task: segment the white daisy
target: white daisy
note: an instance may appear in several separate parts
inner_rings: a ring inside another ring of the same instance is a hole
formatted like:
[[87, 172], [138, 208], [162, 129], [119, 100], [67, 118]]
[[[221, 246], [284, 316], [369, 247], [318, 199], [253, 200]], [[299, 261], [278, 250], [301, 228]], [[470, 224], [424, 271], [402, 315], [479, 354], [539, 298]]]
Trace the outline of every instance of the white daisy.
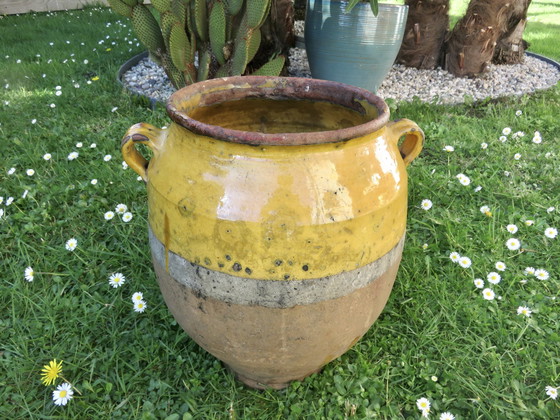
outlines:
[[13, 166], [12, 168], [10, 168], [7, 172], [8, 175], [12, 175], [16, 170]]
[[142, 292], [135, 292], [132, 296], [132, 302], [143, 301], [143, 296]]
[[534, 274], [535, 276], [536, 277], [541, 280], [548, 280], [549, 278], [549, 272], [543, 269], [537, 269]]
[[484, 288], [484, 281], [482, 279], [478, 278], [477, 278], [475, 280], [474, 278], [474, 283], [475, 287], [480, 289]]
[[115, 209], [115, 212], [119, 214], [124, 214], [128, 209], [127, 205], [121, 203], [117, 205]]
[[121, 286], [125, 283], [126, 279], [124, 275], [121, 273], [114, 273], [110, 275], [109, 280], [109, 285], [113, 287], [113, 288], [117, 288]]
[[53, 156], [49, 153], [47, 153], [43, 155], [43, 159], [47, 161], [51, 159], [52, 157]]
[[418, 399], [416, 402], [416, 404], [419, 410], [423, 412], [425, 411], [429, 411], [431, 406], [431, 404], [429, 400], [426, 398], [425, 397]]
[[428, 250], [429, 245], [426, 243], [425, 242], [422, 246], [422, 249], [426, 250], [427, 248]]
[[465, 268], [469, 268], [472, 264], [472, 262], [470, 258], [465, 256], [462, 256], [459, 260], [458, 262], [461, 267]]
[[507, 231], [512, 234], [514, 234], [518, 231], [518, 227], [514, 224], [508, 224], [506, 227]]
[[502, 134], [507, 136], [508, 135], [511, 133], [511, 129], [510, 127], [506, 127], [502, 130]]
[[64, 383], [59, 385], [55, 391], [53, 391], [53, 401], [55, 405], [62, 406], [67, 404], [69, 400], [73, 397], [73, 391], [71, 385], [68, 383]]
[[551, 386], [547, 386], [545, 387], [546, 395], [548, 396], [552, 399], [556, 400], [558, 396], [558, 392], [557, 388]]
[[34, 279], [34, 271], [32, 267], [27, 267], [24, 272], [25, 281], [26, 279], [28, 282], [32, 282]]
[[97, 147], [96, 143], [91, 143], [89, 147], [92, 148], [96, 148]]
[[514, 238], [510, 238], [510, 239], [506, 241], [506, 245], [508, 249], [514, 251], [520, 249], [521, 245], [520, 241], [518, 239]]
[[519, 315], [523, 315], [527, 317], [530, 317], [532, 313], [532, 310], [525, 306], [519, 306], [517, 309], [517, 314]]
[[432, 201], [428, 199], [423, 199], [421, 203], [421, 208], [425, 210], [427, 210], [431, 209], [433, 205]]
[[456, 252], [451, 252], [449, 256], [449, 257], [454, 263], [458, 263], [460, 258], [461, 258], [460, 254]]
[[492, 284], [496, 284], [500, 283], [501, 279], [501, 275], [495, 272], [490, 272], [487, 276], [487, 278], [488, 282]]
[[521, 116], [523, 114], [522, 110], [517, 110], [515, 113], [516, 116]]
[[147, 306], [146, 302], [142, 300], [138, 301], [135, 301], [134, 304], [134, 311], [137, 312], [141, 313], [144, 312]]
[[32, 119], [31, 122], [32, 124], [36, 124], [37, 120], [38, 119]]
[[478, 185], [480, 186], [478, 186], [474, 188], [474, 192], [478, 192], [482, 190], [482, 186]]
[[93, 179], [90, 181], [91, 185], [95, 185], [99, 182], [98, 181], [97, 179]]
[[104, 216], [105, 220], [109, 220], [113, 219], [115, 215], [114, 212], [110, 211], [108, 211], [104, 213]]
[[110, 161], [112, 157], [112, 156], [108, 154], [104, 156], [103, 160], [106, 162]]
[[505, 143], [507, 141], [507, 137], [505, 136], [500, 136], [499, 139], [500, 142]]
[[14, 200], [14, 198], [12, 197], [8, 197], [6, 201], [6, 204], [4, 205], [8, 206], [11, 205]]
[[112, 112], [114, 113], [115, 112], [118, 110], [118, 107], [113, 107], [111, 111]]
[[480, 207], [480, 212], [487, 215], [490, 213], [490, 207], [486, 205], [483, 205], [485, 206]]
[[125, 170], [128, 168], [128, 164], [124, 161], [122, 161], [122, 169]]
[[516, 153], [515, 155], [514, 153], [514, 159], [516, 160], [520, 160], [522, 155], [520, 153]]
[[533, 267], [527, 267], [524, 269], [524, 273], [528, 275], [534, 275], [535, 273], [535, 268]]
[[78, 159], [79, 153], [75, 151], [74, 151], [70, 153], [67, 158], [70, 161], [75, 160], [77, 157]]
[[76, 145], [77, 148], [81, 148], [83, 147], [83, 143], [82, 142], [78, 142]]
[[122, 215], [122, 220], [126, 223], [128, 223], [131, 219], [132, 221], [133, 216], [131, 212], [127, 212]]
[[546, 228], [544, 233], [546, 237], [553, 239], [556, 238], [556, 237], [558, 233], [557, 229], [552, 227], [547, 227], [549, 228]]
[[462, 185], [466, 186], [470, 185], [471, 181], [469, 177], [464, 174], [461, 173], [456, 176], [459, 181]]
[[441, 414], [439, 420], [455, 420], [455, 416], [451, 413], [449, 412], [445, 412]]
[[76, 249], [78, 242], [75, 238], [71, 238], [66, 242], [65, 246], [68, 251], [73, 251]]
[[444, 151], [449, 153], [454, 151], [455, 150], [453, 146], [447, 145], [445, 147], [444, 145], [443, 151]]
[[495, 265], [496, 269], [500, 271], [505, 271], [507, 267], [506, 268], [506, 264], [500, 261], [497, 261]]
[[29, 176], [33, 176], [35, 174], [35, 170], [33, 169], [28, 169], [27, 168], [26, 173]]
[[534, 220], [527, 220], [524, 222], [526, 226], [532, 226], [534, 224]]
[[483, 298], [486, 300], [492, 300], [495, 298], [495, 294], [493, 290], [489, 288], [487, 288], [482, 291]]
[[548, 208], [547, 209], [547, 213], [551, 213], [555, 211], [555, 207], [553, 206]]
[[484, 142], [482, 143], [481, 144], [481, 149], [483, 149], [483, 150], [488, 148], [488, 144]]

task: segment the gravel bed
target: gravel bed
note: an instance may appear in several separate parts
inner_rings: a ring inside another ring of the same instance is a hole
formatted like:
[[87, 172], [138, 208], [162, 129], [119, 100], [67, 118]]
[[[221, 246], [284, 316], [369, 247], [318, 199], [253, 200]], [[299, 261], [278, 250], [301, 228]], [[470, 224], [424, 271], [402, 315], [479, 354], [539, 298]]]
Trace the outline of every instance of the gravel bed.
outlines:
[[[467, 97], [477, 101], [485, 99], [527, 94], [535, 91], [552, 87], [560, 80], [560, 71], [554, 66], [540, 59], [526, 55], [523, 63], [514, 65], [491, 65], [488, 72], [477, 78], [457, 78], [443, 69], [429, 70], [420, 70], [399, 65], [394, 65], [376, 94], [385, 99], [391, 98], [398, 102], [403, 101], [411, 101], [416, 97], [425, 102], [447, 104], [463, 103]], [[123, 84], [130, 90], [164, 103], [175, 90], [161, 67], [148, 59], [143, 59], [123, 75]], [[290, 52], [290, 65], [288, 69], [290, 76], [299, 77], [311, 77], [305, 50], [301, 48], [292, 48]]]

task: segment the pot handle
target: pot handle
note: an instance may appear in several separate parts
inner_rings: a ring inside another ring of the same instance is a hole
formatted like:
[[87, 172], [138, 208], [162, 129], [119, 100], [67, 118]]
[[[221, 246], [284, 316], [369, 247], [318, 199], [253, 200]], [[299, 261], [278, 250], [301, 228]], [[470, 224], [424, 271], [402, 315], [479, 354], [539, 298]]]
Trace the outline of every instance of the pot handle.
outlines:
[[148, 182], [147, 171], [149, 161], [140, 154], [136, 148], [136, 144], [143, 144], [150, 148], [155, 155], [159, 154], [164, 137], [165, 130], [160, 129], [147, 123], [138, 123], [129, 128], [122, 140], [121, 147], [122, 154], [125, 161], [134, 171], [140, 175], [145, 182]]
[[406, 119], [393, 120], [386, 125], [389, 132], [389, 137], [390, 141], [394, 141], [397, 145], [399, 140], [402, 136], [406, 135], [405, 139], [399, 147], [399, 150], [405, 164], [407, 166], [418, 156], [423, 147], [425, 137], [423, 132], [417, 124], [410, 120]]

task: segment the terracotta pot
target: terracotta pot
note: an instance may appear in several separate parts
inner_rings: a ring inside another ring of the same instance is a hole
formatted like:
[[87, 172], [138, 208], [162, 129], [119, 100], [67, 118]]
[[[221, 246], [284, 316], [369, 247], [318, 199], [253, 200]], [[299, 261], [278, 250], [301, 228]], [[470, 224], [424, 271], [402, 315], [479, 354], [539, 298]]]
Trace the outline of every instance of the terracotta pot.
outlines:
[[[149, 237], [153, 262], [161, 290], [172, 315], [195, 342], [228, 365], [242, 381], [252, 387], [283, 388], [291, 381], [304, 378], [347, 351], [369, 329], [387, 302], [399, 265], [404, 240], [407, 209], [407, 176], [405, 168], [421, 151], [424, 135], [417, 125], [409, 120], [389, 121], [389, 110], [382, 99], [365, 90], [334, 82], [296, 78], [236, 77], [199, 82], [175, 92], [166, 106], [173, 123], [165, 131], [144, 123], [131, 126], [121, 143], [125, 161], [147, 182], [149, 213]], [[149, 163], [134, 147], [142, 143], [154, 151]]]

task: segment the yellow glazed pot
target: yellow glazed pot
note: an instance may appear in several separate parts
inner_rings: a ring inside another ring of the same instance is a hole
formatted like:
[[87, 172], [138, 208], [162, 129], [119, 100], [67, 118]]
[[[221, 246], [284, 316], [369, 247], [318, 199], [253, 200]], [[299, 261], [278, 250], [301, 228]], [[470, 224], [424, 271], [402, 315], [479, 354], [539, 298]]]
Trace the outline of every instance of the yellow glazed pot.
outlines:
[[[178, 323], [199, 345], [228, 365], [240, 380], [252, 387], [284, 388], [290, 381], [304, 378], [347, 351], [366, 332], [384, 308], [397, 273], [404, 241], [407, 211], [407, 165], [419, 154], [425, 136], [416, 124], [406, 119], [389, 122], [389, 110], [383, 100], [368, 91], [334, 82], [298, 78], [234, 77], [197, 83], [175, 92], [166, 108], [173, 122], [167, 130], [142, 123], [132, 126], [122, 140], [124, 160], [148, 183], [149, 235], [153, 263], [164, 299]], [[145, 144], [154, 153], [149, 162], [135, 149], [137, 144]]]

